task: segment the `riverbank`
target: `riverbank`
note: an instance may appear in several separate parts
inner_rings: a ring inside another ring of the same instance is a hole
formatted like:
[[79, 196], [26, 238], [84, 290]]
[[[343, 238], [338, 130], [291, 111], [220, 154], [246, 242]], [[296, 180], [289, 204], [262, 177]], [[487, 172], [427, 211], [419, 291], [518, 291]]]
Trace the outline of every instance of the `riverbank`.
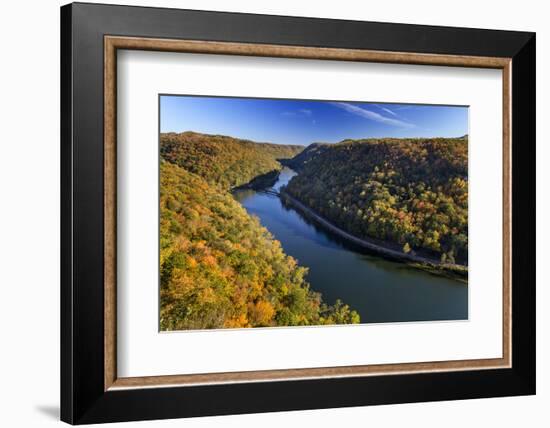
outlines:
[[240, 190], [244, 190], [249, 189], [258, 191], [263, 189], [272, 187], [277, 181], [279, 177], [280, 170], [273, 170], [263, 174], [255, 177], [247, 183], [240, 186], [234, 187], [231, 190], [231, 192]]
[[336, 226], [315, 212], [298, 200], [282, 190], [280, 193], [281, 198], [310, 218], [337, 235], [355, 244], [389, 258], [394, 259], [408, 263], [417, 268], [423, 269], [431, 273], [444, 275], [451, 274], [467, 278], [468, 272], [467, 266], [439, 262], [436, 260], [414, 254], [406, 254], [401, 251], [392, 249], [371, 241], [353, 235]]
[[362, 323], [373, 323], [446, 320], [468, 320], [468, 288], [465, 284], [467, 278], [444, 271], [435, 271], [425, 265], [399, 260], [365, 249], [333, 232], [300, 209], [275, 194], [293, 179], [295, 172], [288, 168], [282, 168], [278, 181], [267, 193], [265, 189], [257, 191], [251, 190], [234, 191], [234, 197], [245, 208], [249, 215], [255, 216], [280, 244], [286, 254], [294, 258], [298, 265], [308, 269], [305, 277], [312, 290], [321, 294], [324, 301], [333, 304], [338, 299], [347, 303], [360, 314]]

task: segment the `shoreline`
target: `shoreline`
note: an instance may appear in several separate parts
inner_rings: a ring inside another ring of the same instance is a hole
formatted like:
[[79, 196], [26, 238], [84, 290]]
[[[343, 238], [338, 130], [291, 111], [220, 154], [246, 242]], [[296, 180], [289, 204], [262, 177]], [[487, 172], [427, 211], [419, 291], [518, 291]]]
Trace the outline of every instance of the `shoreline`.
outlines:
[[337, 226], [318, 214], [285, 191], [279, 192], [281, 198], [283, 198], [300, 211], [321, 225], [342, 238], [359, 246], [392, 259], [404, 262], [409, 263], [414, 267], [423, 269], [435, 274], [440, 274], [450, 273], [458, 275], [462, 278], [468, 275], [468, 267], [463, 265], [456, 264], [442, 263], [436, 261], [425, 257], [407, 254], [397, 250], [392, 249], [353, 235]]

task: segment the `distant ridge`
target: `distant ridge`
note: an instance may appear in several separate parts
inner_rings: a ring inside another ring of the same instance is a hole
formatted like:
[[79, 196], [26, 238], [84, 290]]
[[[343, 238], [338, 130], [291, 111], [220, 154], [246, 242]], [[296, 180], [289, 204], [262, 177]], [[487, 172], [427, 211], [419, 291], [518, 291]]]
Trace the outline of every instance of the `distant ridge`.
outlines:
[[260, 143], [249, 140], [238, 139], [227, 136], [202, 134], [192, 131], [178, 133], [160, 133], [160, 154], [161, 158], [202, 177], [210, 183], [214, 183], [226, 189], [242, 185], [256, 177], [281, 168], [280, 159], [292, 158], [304, 149], [304, 146], [292, 145], [282, 145], [271, 143]]
[[301, 152], [291, 159], [281, 160], [282, 164], [298, 171], [315, 158], [319, 156], [329, 149], [331, 145], [330, 143], [313, 143], [308, 146]]

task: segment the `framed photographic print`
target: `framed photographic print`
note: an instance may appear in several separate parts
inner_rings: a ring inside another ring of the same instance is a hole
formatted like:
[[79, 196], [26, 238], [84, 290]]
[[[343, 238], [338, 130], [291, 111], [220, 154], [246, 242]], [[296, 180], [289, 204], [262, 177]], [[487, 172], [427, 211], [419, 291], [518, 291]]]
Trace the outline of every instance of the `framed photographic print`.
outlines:
[[535, 35], [531, 33], [75, 3], [61, 8], [62, 193], [61, 396], [62, 420], [75, 424], [535, 394]]

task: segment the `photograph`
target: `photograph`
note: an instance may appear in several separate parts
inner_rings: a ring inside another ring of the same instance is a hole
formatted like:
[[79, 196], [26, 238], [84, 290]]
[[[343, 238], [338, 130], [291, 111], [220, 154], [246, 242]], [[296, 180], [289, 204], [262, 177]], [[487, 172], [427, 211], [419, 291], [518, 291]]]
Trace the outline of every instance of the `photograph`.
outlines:
[[159, 253], [159, 331], [168, 331], [262, 327], [294, 327], [468, 319], [468, 106], [412, 104], [323, 100], [272, 99], [159, 94]]
[[[519, 6], [500, 13], [460, 7], [447, 16], [440, 9], [399, 1], [402, 7], [332, 7], [332, 11], [292, 5], [271, 7], [140, 4], [73, 3], [27, 15], [45, 38], [52, 36], [52, 49], [22, 49], [32, 37], [7, 45], [26, 54], [14, 62], [18, 79], [10, 79], [15, 117], [14, 155], [6, 157], [27, 177], [6, 187], [22, 200], [4, 212], [44, 219], [45, 198], [51, 199], [56, 227], [5, 221], [18, 243], [9, 249], [22, 262], [14, 265], [13, 288], [21, 294], [21, 272], [34, 274], [42, 295], [23, 300], [18, 293], [4, 300], [17, 310], [4, 323], [20, 343], [28, 342], [24, 355], [57, 343], [49, 358], [11, 372], [47, 379], [49, 387], [33, 389], [25, 406], [15, 406], [12, 419], [34, 427], [48, 414], [51, 423], [87, 424], [147, 421], [181, 425], [180, 419], [240, 422], [243, 416], [254, 426], [296, 425], [303, 412], [319, 428], [344, 419], [394, 425], [447, 416], [456, 402], [457, 426], [473, 425], [479, 412], [495, 416], [508, 427], [521, 424], [521, 417], [540, 413], [537, 365], [537, 244], [545, 245], [534, 220], [549, 217], [537, 214], [537, 134], [537, 68], [538, 22]], [[37, 165], [22, 152], [21, 131], [31, 124], [39, 131]], [[40, 340], [21, 340], [21, 331], [32, 331], [45, 310], [57, 312], [53, 325], [41, 322]], [[21, 232], [34, 225], [49, 236], [21, 239]], [[56, 274], [58, 293], [44, 287], [47, 269]], [[34, 65], [50, 62], [41, 79], [29, 77]], [[33, 191], [52, 172], [51, 192]], [[37, 258], [26, 257], [35, 243], [45, 243]], [[24, 96], [20, 88], [30, 86], [36, 94], [45, 89], [45, 96]], [[20, 301], [37, 306], [22, 318]], [[15, 374], [10, 388], [28, 389]], [[47, 130], [60, 134], [58, 150], [45, 143], [57, 140]], [[45, 111], [28, 121], [30, 111]]]

